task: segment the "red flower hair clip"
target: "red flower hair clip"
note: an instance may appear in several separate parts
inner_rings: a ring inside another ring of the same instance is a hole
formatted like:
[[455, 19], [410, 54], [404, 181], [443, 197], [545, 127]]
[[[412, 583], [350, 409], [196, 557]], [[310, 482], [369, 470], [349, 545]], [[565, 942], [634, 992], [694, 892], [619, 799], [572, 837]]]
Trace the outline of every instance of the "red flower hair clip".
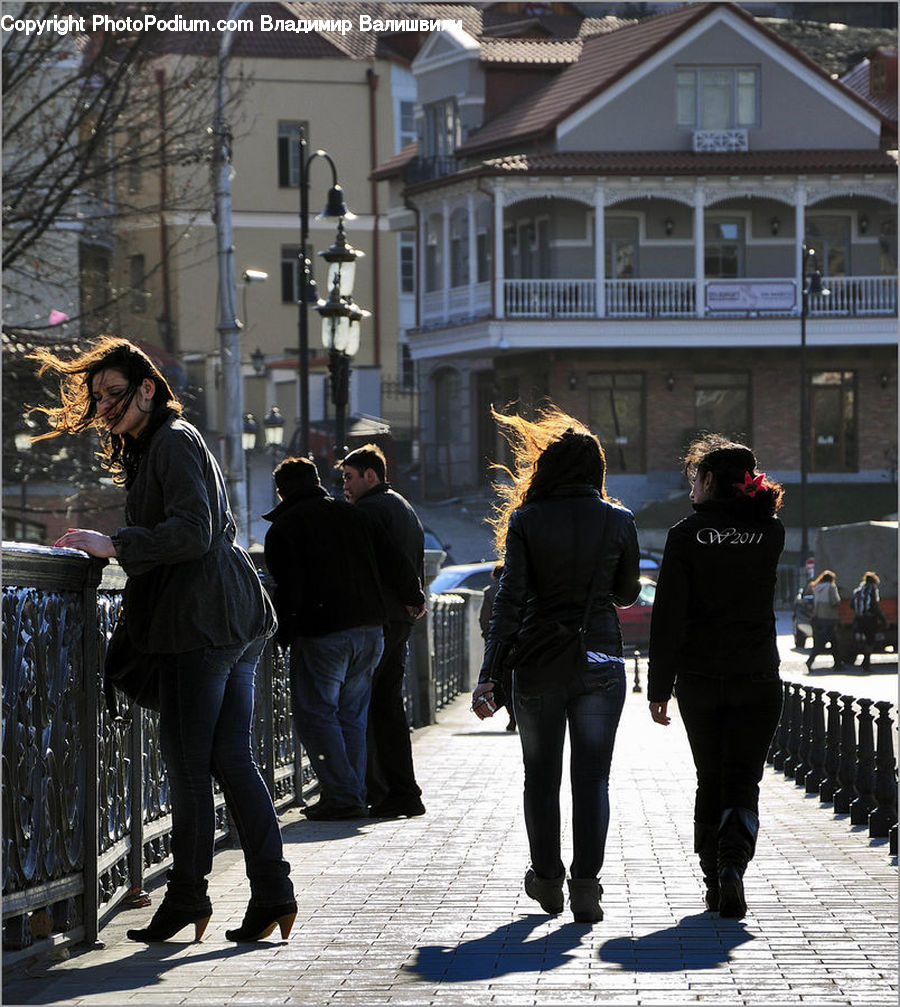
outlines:
[[734, 483], [733, 486], [745, 495], [754, 498], [757, 492], [764, 488], [764, 482], [766, 477], [766, 473], [761, 473], [754, 478], [750, 472], [746, 472], [743, 483]]

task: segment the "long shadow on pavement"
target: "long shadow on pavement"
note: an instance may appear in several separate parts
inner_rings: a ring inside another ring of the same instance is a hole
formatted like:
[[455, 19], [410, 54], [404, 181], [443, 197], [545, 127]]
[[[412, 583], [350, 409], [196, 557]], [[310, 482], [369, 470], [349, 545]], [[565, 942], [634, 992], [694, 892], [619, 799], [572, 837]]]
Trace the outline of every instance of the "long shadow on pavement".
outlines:
[[543, 936], [529, 940], [529, 935], [537, 927], [548, 922], [548, 916], [536, 913], [516, 922], [504, 924], [491, 933], [454, 946], [430, 945], [418, 948], [415, 962], [403, 969], [428, 981], [453, 982], [466, 982], [517, 973], [549, 971], [566, 963], [573, 956], [568, 953], [579, 946], [583, 937], [591, 931], [588, 925], [571, 923], [562, 926]]
[[740, 921], [723, 919], [706, 912], [685, 917], [674, 926], [636, 938], [625, 937], [613, 938], [603, 943], [598, 951], [601, 960], [614, 964], [625, 970], [639, 972], [660, 972], [710, 969], [728, 961], [732, 950], [753, 939]]
[[30, 970], [23, 975], [5, 979], [2, 1000], [6, 1004], [53, 1004], [58, 1002], [63, 991], [66, 999], [96, 995], [100, 990], [105, 994], [151, 989], [161, 981], [164, 974], [184, 966], [195, 966], [200, 963], [232, 958], [265, 947], [265, 942], [238, 945], [186, 955], [185, 951], [193, 947], [202, 948], [202, 944], [174, 941], [150, 945], [135, 944], [135, 953], [126, 955], [118, 961], [104, 961], [95, 965], [78, 966], [79, 956], [66, 965], [55, 965], [39, 971]]

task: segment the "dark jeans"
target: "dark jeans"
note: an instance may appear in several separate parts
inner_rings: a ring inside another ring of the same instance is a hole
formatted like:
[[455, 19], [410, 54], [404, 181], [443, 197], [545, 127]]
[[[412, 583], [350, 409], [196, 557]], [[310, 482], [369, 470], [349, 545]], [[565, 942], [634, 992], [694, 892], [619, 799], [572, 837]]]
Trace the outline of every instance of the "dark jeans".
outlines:
[[835, 632], [838, 624], [838, 620], [812, 618], [813, 638], [813, 647], [807, 658], [807, 663], [811, 666], [816, 656], [826, 651], [826, 645], [830, 643], [831, 647], [831, 653], [835, 668], [841, 663], [835, 640]]
[[573, 811], [573, 853], [571, 877], [581, 879], [596, 878], [602, 866], [610, 814], [608, 786], [614, 740], [625, 698], [625, 664], [609, 664], [567, 684], [556, 685], [537, 695], [521, 695], [514, 689], [514, 703], [524, 761], [524, 810], [532, 867], [541, 878], [557, 878], [564, 871], [561, 857], [559, 793], [562, 775], [564, 742], [568, 723], [570, 743], [570, 771]]
[[383, 652], [382, 626], [361, 626], [318, 637], [296, 637], [291, 646], [291, 682], [293, 710], [297, 732], [320, 782], [322, 799], [335, 805], [361, 807], [366, 805], [366, 728], [373, 672]]
[[384, 626], [384, 652], [374, 674], [369, 708], [367, 781], [368, 797], [371, 804], [378, 804], [385, 800], [402, 802], [417, 799], [421, 793], [415, 778], [409, 726], [403, 702], [402, 688], [407, 654], [407, 643], [413, 627], [411, 623], [393, 622]]
[[160, 678], [160, 739], [169, 779], [172, 814], [172, 867], [168, 873], [167, 902], [186, 911], [204, 907], [207, 899], [207, 876], [212, 868], [215, 823], [212, 776], [219, 780], [243, 850], [253, 904], [264, 906], [289, 902], [293, 896], [288, 863], [283, 859], [282, 840], [276, 811], [251, 749], [255, 669], [266, 640], [260, 639], [247, 644], [217, 648], [204, 648], [171, 656], [171, 666]]
[[696, 822], [718, 825], [723, 811], [731, 807], [742, 807], [758, 814], [759, 787], [769, 746], [779, 721], [783, 699], [783, 687], [777, 675], [762, 677], [744, 676], [721, 679], [689, 674], [678, 676], [675, 689], [678, 705], [692, 751], [698, 779], [694, 817]]

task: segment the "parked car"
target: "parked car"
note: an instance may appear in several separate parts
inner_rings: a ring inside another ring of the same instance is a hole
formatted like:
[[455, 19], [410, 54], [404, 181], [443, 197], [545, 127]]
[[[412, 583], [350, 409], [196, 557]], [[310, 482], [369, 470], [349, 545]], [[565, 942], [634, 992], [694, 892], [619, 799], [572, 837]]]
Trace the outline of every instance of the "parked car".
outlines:
[[424, 546], [426, 550], [444, 551], [445, 555], [442, 565], [452, 564], [455, 562], [450, 553], [451, 543], [442, 543], [436, 533], [427, 526], [423, 526], [424, 534]]
[[651, 614], [656, 592], [656, 582], [648, 577], [640, 576], [641, 589], [638, 598], [631, 607], [617, 609], [623, 637], [623, 648], [627, 656], [631, 650], [646, 650], [649, 643]]
[[476, 590], [482, 590], [488, 586], [491, 580], [491, 572], [495, 566], [495, 562], [479, 562], [474, 563], [450, 565], [443, 567], [429, 585], [429, 593], [433, 594], [448, 593], [460, 588]]

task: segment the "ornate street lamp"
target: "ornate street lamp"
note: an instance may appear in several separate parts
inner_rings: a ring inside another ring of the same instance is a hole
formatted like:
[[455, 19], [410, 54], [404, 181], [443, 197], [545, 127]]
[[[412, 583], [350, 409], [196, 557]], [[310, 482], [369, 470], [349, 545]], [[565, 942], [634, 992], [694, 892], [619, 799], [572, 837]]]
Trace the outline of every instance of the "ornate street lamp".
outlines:
[[272, 449], [274, 455], [282, 447], [284, 438], [284, 429], [285, 421], [277, 406], [273, 405], [264, 418], [263, 423], [266, 446]]
[[332, 169], [332, 183], [325, 208], [315, 219], [319, 220], [336, 217], [340, 219], [356, 219], [345, 203], [342, 188], [339, 183], [335, 164], [330, 154], [321, 148], [307, 155], [308, 142], [302, 126], [299, 132], [300, 212], [300, 288], [298, 302], [298, 413], [300, 433], [299, 455], [307, 456], [309, 452], [309, 362], [308, 305], [318, 303], [317, 291], [312, 277], [311, 262], [306, 254], [309, 232], [309, 169], [312, 161], [317, 157], [324, 157]]
[[807, 373], [807, 357], [806, 324], [809, 311], [809, 297], [829, 296], [831, 291], [823, 285], [821, 270], [816, 268], [808, 275], [807, 266], [815, 267], [816, 252], [804, 243], [802, 247], [801, 282], [801, 342], [800, 459], [800, 509], [801, 531], [800, 558], [800, 589], [804, 588], [806, 577], [806, 565], [809, 554], [807, 495], [809, 455], [809, 397]]

